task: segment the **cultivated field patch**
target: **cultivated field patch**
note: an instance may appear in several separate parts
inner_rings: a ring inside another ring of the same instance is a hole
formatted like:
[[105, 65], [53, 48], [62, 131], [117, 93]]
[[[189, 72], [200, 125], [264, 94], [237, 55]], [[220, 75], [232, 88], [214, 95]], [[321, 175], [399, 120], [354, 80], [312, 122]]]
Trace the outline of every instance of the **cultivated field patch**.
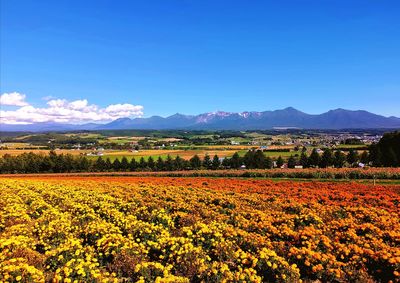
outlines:
[[49, 281], [70, 282], [74, 281], [139, 282], [311, 282], [317, 280], [333, 282], [379, 282], [400, 281], [400, 240], [400, 185], [374, 186], [354, 183], [300, 182], [291, 181], [275, 182], [266, 180], [236, 179], [149, 177], [35, 177], [28, 178], [0, 178], [0, 281], [40, 282]]

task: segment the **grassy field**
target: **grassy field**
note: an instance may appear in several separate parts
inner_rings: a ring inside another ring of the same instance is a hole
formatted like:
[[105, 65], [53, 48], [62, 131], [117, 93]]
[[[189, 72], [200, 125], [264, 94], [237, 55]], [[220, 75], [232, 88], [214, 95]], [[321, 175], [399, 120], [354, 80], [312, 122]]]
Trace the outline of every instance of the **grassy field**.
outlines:
[[[51, 151], [50, 150], [44, 149], [28, 149], [24, 150], [20, 149], [0, 149], [0, 156], [2, 156], [6, 154], [9, 154], [13, 156], [19, 155], [25, 153], [27, 153], [31, 152], [37, 154], [47, 154]], [[67, 154], [78, 155], [85, 154], [91, 152], [90, 150], [70, 150], [67, 149], [63, 150], [56, 150], [54, 151], [58, 154]]]
[[366, 145], [351, 145], [341, 144], [335, 147], [339, 149], [345, 148], [350, 149], [348, 148], [357, 149], [366, 147]]
[[10, 150], [14, 150], [18, 149], [22, 150], [25, 148], [34, 148], [39, 149], [44, 147], [45, 146], [41, 146], [33, 145], [28, 143], [20, 142], [13, 142], [9, 143], [1, 143], [1, 145], [0, 149], [5, 148]]
[[[192, 145], [188, 146], [180, 145], [182, 146], [173, 147], [173, 149], [161, 149], [141, 150], [137, 152], [128, 150], [104, 150], [102, 158], [110, 158], [112, 161], [117, 158], [127, 157], [129, 160], [133, 158], [139, 160], [142, 156], [147, 160], [150, 155], [155, 159], [159, 157], [165, 159], [169, 154], [173, 159], [178, 155], [184, 159], [188, 160], [196, 154], [202, 158], [207, 154], [211, 156], [217, 155], [220, 157], [230, 157], [236, 152], [238, 152], [240, 156], [244, 156], [247, 151], [251, 149], [256, 149], [260, 147], [253, 145]], [[51, 150], [42, 149], [39, 147], [31, 146], [26, 143], [11, 143], [7, 145], [7, 149], [0, 149], [0, 155], [9, 154], [13, 156], [28, 152], [48, 154]], [[294, 151], [295, 145], [283, 145], [279, 146], [273, 145], [268, 147], [268, 150], [264, 152], [265, 156], [276, 159], [280, 156], [285, 159], [286, 159], [292, 155], [300, 155], [302, 151]], [[129, 138], [123, 137], [111, 137], [103, 141], [114, 142], [120, 144], [137, 141], [145, 137], [133, 137]], [[74, 150], [62, 149], [55, 152], [59, 154], [85, 155], [93, 151], [90, 150]], [[278, 150], [276, 149], [289, 150], [291, 151], [268, 151], [271, 150]], [[361, 147], [360, 145], [350, 146], [351, 147], [356, 149]], [[338, 148], [349, 148], [348, 145], [344, 145]], [[174, 138], [170, 139], [166, 138], [165, 141], [174, 141]], [[307, 154], [311, 153], [312, 148], [308, 148]], [[92, 159], [97, 158], [97, 156], [87, 156]]]
[[257, 146], [251, 145], [194, 145], [182, 146], [181, 144], [180, 148], [184, 148], [185, 147], [189, 148], [208, 149], [218, 150], [229, 149], [240, 150], [245, 149], [249, 150], [250, 149], [257, 148]]
[[[143, 157], [148, 158], [150, 155], [154, 158], [162, 157], [166, 157], [168, 154], [172, 156], [179, 156], [185, 159], [189, 159], [196, 154], [203, 158], [207, 154], [211, 156], [217, 155], [220, 157], [227, 157], [231, 156], [236, 152], [241, 150], [246, 153], [247, 147], [237, 146], [212, 146], [202, 147], [193, 147], [196, 149], [161, 149], [141, 150], [137, 152], [133, 151], [125, 150], [103, 150], [103, 157], [105, 158], [109, 157], [110, 159], [121, 158], [124, 156], [130, 159], [134, 157], [135, 158], [139, 158]], [[50, 150], [36, 148], [34, 149], [16, 149], [17, 145], [12, 148], [6, 149], [0, 149], [0, 156], [7, 154], [13, 155], [13, 156], [28, 152], [48, 154]], [[87, 154], [93, 151], [91, 150], [76, 150], [63, 149], [54, 151], [58, 154], [67, 154], [78, 155]], [[96, 158], [96, 156], [87, 156], [91, 158]]]
[[[198, 150], [145, 150], [137, 152], [123, 151], [115, 151], [111, 152], [105, 151], [102, 157], [105, 158], [110, 158], [111, 162], [117, 158], [120, 159], [125, 157], [130, 161], [133, 157], [137, 160], [143, 157], [146, 161], [150, 156], [154, 159], [158, 159], [160, 157], [165, 160], [169, 154], [173, 159], [177, 156], [187, 160], [191, 158], [197, 154], [201, 159], [207, 154], [212, 157], [217, 154], [220, 157], [231, 157], [237, 150], [204, 150], [200, 149]], [[89, 158], [97, 158], [96, 156], [92, 156]]]
[[[194, 149], [165, 149], [145, 150], [141, 150], [137, 152], [125, 150], [104, 150], [102, 158], [110, 158], [112, 161], [117, 158], [127, 157], [129, 160], [133, 158], [137, 159], [137, 160], [143, 157], [147, 160], [150, 155], [156, 160], [158, 157], [165, 158], [169, 155], [174, 158], [179, 155], [182, 158], [187, 160], [197, 154], [198, 156], [202, 158], [207, 154], [212, 157], [217, 154], [220, 157], [231, 157], [236, 152], [238, 152], [240, 156], [244, 156], [251, 147], [243, 146], [213, 146], [203, 147], [199, 146]], [[32, 152], [37, 154], [41, 153], [44, 154], [48, 154], [51, 150], [39, 149], [2, 149], [0, 152], [0, 156], [7, 154], [15, 156], [27, 152]], [[300, 155], [302, 151], [279, 152], [271, 151], [267, 151], [263, 153], [268, 157], [275, 158], [281, 156], [284, 158], [288, 158], [289, 156], [297, 154]], [[74, 150], [63, 149], [54, 151], [59, 154], [85, 155], [92, 152], [91, 150]], [[87, 156], [90, 158], [97, 158], [97, 156]]]
[[295, 151], [285, 152], [281, 152], [267, 151], [263, 153], [268, 157], [274, 158], [278, 158], [280, 155], [283, 158], [287, 158], [293, 155], [293, 156], [297, 154], [300, 155], [301, 153], [301, 151]]

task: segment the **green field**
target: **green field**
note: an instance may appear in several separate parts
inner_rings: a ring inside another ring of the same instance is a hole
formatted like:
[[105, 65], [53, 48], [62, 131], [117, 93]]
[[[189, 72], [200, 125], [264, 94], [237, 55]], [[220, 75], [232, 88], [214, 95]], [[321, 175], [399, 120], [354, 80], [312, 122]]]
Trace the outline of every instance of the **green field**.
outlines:
[[[167, 158], [168, 154], [143, 155], [136, 155], [138, 156], [130, 155], [110, 155], [104, 154], [106, 155], [100, 156], [104, 159], [105, 159], [109, 158], [112, 162], [113, 161], [118, 158], [120, 161], [124, 156], [130, 161], [133, 157], [137, 161], [139, 161], [142, 157], [147, 161], [150, 156], [155, 160], [156, 160], [160, 157], [164, 160]], [[275, 159], [279, 157], [280, 156], [283, 158], [288, 158], [292, 155], [301, 154], [301, 151], [279, 152], [270, 151], [270, 152], [266, 151], [268, 152], [264, 152], [264, 155], [271, 158]], [[168, 155], [172, 158], [176, 158], [178, 155], [183, 158], [188, 158], [187, 154], [184, 156], [177, 154], [172, 153]], [[239, 150], [238, 152], [239, 156], [243, 157], [246, 154], [247, 150]], [[88, 156], [88, 158], [92, 159], [96, 159], [99, 157], [97, 156]], [[203, 152], [199, 150], [199, 151], [193, 154], [200, 154]], [[221, 149], [221, 156], [222, 158], [222, 153], [223, 151]], [[230, 156], [227, 157], [231, 157], [231, 154]]]
[[[121, 160], [124, 157], [126, 157], [130, 162], [133, 158], [137, 161], [141, 161], [139, 160], [143, 157], [146, 162], [149, 158], [150, 157], [152, 157], [154, 160], [155, 162], [160, 156], [163, 160], [167, 159], [168, 155], [169, 154], [161, 154], [157, 155], [140, 156], [126, 155], [104, 155], [100, 157], [102, 157], [105, 161], [105, 159], [109, 158], [112, 163], [115, 159], [117, 159]], [[89, 159], [96, 159], [100, 156], [88, 156]], [[171, 159], [172, 158], [176, 158], [177, 155], [175, 154], [170, 154]]]

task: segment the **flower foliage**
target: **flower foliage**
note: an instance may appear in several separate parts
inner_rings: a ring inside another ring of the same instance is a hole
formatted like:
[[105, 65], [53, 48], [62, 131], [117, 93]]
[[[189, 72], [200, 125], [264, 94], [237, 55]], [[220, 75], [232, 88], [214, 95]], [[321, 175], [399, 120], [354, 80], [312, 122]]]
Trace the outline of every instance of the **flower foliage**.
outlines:
[[20, 178], [0, 179], [0, 282], [316, 282], [400, 282], [400, 187], [395, 185], [375, 186], [356, 183], [298, 182], [273, 182], [268, 180], [153, 177], [53, 177]]

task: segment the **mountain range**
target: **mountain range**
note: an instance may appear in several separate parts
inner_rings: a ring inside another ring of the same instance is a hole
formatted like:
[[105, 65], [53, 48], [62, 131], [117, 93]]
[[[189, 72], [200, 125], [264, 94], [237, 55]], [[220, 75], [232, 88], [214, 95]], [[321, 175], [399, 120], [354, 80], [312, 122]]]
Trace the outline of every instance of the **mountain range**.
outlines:
[[238, 113], [221, 111], [205, 113], [197, 115], [184, 115], [178, 113], [168, 117], [153, 116], [148, 118], [120, 118], [106, 124], [99, 124], [91, 123], [78, 125], [74, 124], [48, 123], [36, 123], [28, 125], [22, 125], [0, 124], [0, 131], [29, 131], [33, 132], [48, 131], [98, 130], [137, 129], [151, 129], [156, 130], [171, 129], [206, 130], [258, 130], [279, 128], [282, 129], [288, 128], [311, 129], [357, 129], [388, 128], [400, 128], [400, 118], [391, 116], [387, 117], [375, 114], [362, 110], [352, 111], [354, 110], [336, 109], [320, 114], [307, 114], [291, 107], [279, 110], [258, 112], [244, 112]]

